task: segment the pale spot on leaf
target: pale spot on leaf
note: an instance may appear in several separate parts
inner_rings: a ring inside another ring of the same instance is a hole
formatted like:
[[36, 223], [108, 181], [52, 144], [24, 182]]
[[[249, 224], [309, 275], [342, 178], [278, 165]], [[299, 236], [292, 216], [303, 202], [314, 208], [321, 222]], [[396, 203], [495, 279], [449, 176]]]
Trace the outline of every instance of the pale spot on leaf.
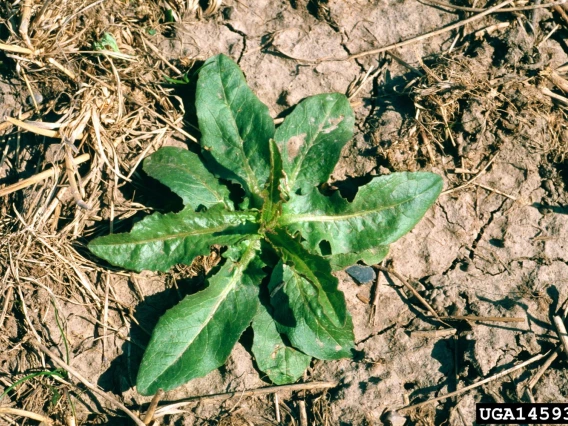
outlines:
[[344, 120], [344, 116], [342, 115], [336, 118], [330, 118], [327, 123], [328, 127], [322, 129], [322, 133], [327, 134], [328, 134], [337, 129], [339, 124]]
[[289, 161], [293, 161], [294, 158], [298, 155], [300, 148], [304, 145], [306, 137], [306, 132], [301, 134], [290, 138], [286, 144], [286, 147]]

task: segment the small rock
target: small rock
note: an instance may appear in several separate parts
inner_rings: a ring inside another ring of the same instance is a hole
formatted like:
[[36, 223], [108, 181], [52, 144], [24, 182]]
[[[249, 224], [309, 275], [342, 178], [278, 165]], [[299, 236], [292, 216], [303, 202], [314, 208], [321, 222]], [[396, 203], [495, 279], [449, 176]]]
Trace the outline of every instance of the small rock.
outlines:
[[445, 298], [444, 294], [440, 293], [438, 293], [432, 300], [432, 307], [438, 311], [442, 311], [445, 307]]
[[347, 268], [346, 271], [354, 280], [358, 285], [364, 284], [373, 280], [377, 277], [374, 269], [368, 266], [358, 265], [354, 265]]
[[406, 422], [406, 418], [395, 411], [390, 411], [386, 413], [385, 418], [385, 422], [387, 425], [394, 426], [403, 426]]
[[[39, 105], [40, 104], [42, 104], [43, 100], [43, 96], [39, 93], [34, 93], [34, 95], [35, 103]], [[34, 101], [31, 96], [27, 96], [26, 100], [26, 104], [32, 106], [34, 105]]]
[[548, 191], [551, 195], [552, 194], [555, 192], [554, 189], [554, 184], [551, 179], [546, 179], [543, 183], [543, 185], [544, 189]]

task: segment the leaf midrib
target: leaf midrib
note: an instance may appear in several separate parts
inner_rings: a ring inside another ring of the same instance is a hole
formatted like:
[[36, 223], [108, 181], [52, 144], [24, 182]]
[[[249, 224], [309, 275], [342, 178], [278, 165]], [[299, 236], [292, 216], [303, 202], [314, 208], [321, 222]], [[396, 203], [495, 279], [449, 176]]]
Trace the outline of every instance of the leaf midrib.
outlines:
[[[329, 317], [325, 309], [321, 309], [324, 311], [324, 316], [329, 320], [329, 324], [325, 325], [320, 321], [320, 317], [312, 308], [308, 301], [308, 297], [303, 290], [302, 286], [298, 284], [298, 290], [301, 296], [303, 301], [303, 305], [307, 307], [310, 311], [312, 313], [311, 317], [316, 321], [320, 329], [325, 330], [326, 333], [335, 343], [343, 348], [343, 345], [329, 332], [328, 325], [331, 325], [335, 328], [339, 328]], [[303, 279], [307, 281], [310, 285], [314, 285], [313, 284], [312, 280], [296, 271], [292, 268], [290, 268], [292, 273], [298, 277], [297, 279]], [[317, 293], [321, 295], [323, 289], [320, 283], [320, 289], [316, 287]]]
[[[186, 345], [183, 350], [180, 350], [178, 355], [173, 361], [169, 362], [167, 366], [161, 371], [151, 383], [152, 385], [160, 381], [160, 378], [174, 365], [175, 365], [193, 343], [200, 335], [203, 330], [209, 325], [213, 317], [218, 310], [223, 301], [225, 300], [228, 293], [232, 290], [236, 283], [235, 277], [237, 276], [236, 272], [222, 291], [217, 297], [217, 303], [215, 303], [210, 311], [210, 314], [206, 318], [201, 324], [194, 336]], [[238, 268], [239, 272], [241, 272], [240, 269], [242, 268]]]
[[379, 213], [386, 210], [393, 209], [403, 204], [414, 201], [423, 196], [432, 188], [430, 187], [418, 195], [387, 206], [382, 206], [378, 208], [369, 210], [361, 210], [353, 212], [349, 214], [335, 215], [317, 215], [311, 214], [289, 215], [284, 214], [280, 218], [280, 225], [286, 225], [301, 222], [311, 222], [315, 221], [320, 222], [332, 222], [353, 219], [353, 218], [362, 217], [375, 213]]
[[[317, 282], [319, 286], [319, 289], [316, 285], [316, 290], [319, 296], [323, 292], [326, 297], [327, 297], [326, 291], [316, 275], [308, 265], [304, 261], [302, 258], [296, 255], [286, 247], [280, 244], [275, 244], [275, 242], [268, 238], [268, 241], [276, 250], [287, 254], [287, 256], [283, 256], [282, 262], [285, 264], [284, 257], [287, 257], [292, 260], [294, 264], [303, 266], [303, 269], [310, 272], [311, 277], [306, 274], [300, 273], [297, 269], [287, 265], [291, 272], [296, 275], [303, 278], [311, 284], [309, 285], [315, 285], [312, 283]], [[341, 329], [342, 325], [337, 325], [327, 314], [324, 309], [325, 316], [333, 327]], [[319, 320], [319, 316], [314, 314], [313, 317], [317, 319], [318, 323], [321, 327]], [[306, 298], [301, 290], [299, 290], [304, 300], [308, 299]], [[309, 310], [314, 313], [312, 309]], [[326, 330], [328, 328], [322, 327]], [[305, 303], [309, 306], [309, 303]], [[335, 341], [335, 338], [331, 338]]]
[[[240, 142], [242, 142], [235, 147], [240, 151], [243, 159], [243, 163], [247, 177], [248, 183], [252, 183], [251, 191], [254, 193], [259, 193], [259, 185], [255, 175], [248, 161], [248, 159], [244, 150], [244, 141], [239, 132], [239, 128], [237, 124], [235, 115], [228, 100], [226, 89], [223, 79], [223, 75], [221, 69], [221, 61], [216, 61], [217, 66], [221, 85], [224, 102], [228, 109], [231, 113], [231, 119], [233, 123]], [[239, 84], [236, 90], [241, 90], [242, 85], [242, 81], [239, 81]], [[216, 118], [215, 122], [218, 128], [221, 129]]]
[[[214, 195], [215, 199], [216, 199], [226, 205], [225, 200], [217, 191], [212, 189], [208, 184], [208, 180], [200, 178], [198, 174], [192, 172], [189, 168], [176, 165], [167, 164], [167, 168], [171, 170], [177, 170], [188, 174], [194, 179], [205, 187], [210, 193]], [[186, 186], [188, 185], [191, 186], [190, 183], [183, 180], [176, 180], [177, 176], [173, 179], [176, 183]], [[164, 184], [168, 187], [170, 185]], [[213, 177], [211, 174], [211, 180]]]
[[[333, 109], [339, 100], [336, 100], [333, 105], [328, 111], [325, 115], [325, 118], [321, 122], [321, 124], [318, 128], [317, 132], [315, 132], [313, 137], [308, 148], [304, 150], [300, 155], [300, 161], [297, 161], [289, 180], [291, 188], [296, 189], [296, 182], [302, 166], [305, 159], [309, 152], [314, 146], [316, 141], [322, 130], [324, 125], [331, 114]], [[306, 120], [308, 118], [306, 114]]]
[[218, 232], [222, 231], [235, 226], [242, 225], [246, 223], [247, 219], [237, 224], [232, 223], [212, 228], [208, 228], [178, 233], [172, 234], [162, 237], [152, 238], [141, 240], [134, 241], [130, 242], [105, 243], [104, 246], [115, 246], [134, 245], [151, 243], [161, 241], [166, 241], [180, 238], [184, 238], [195, 235], [201, 235]]
[[152, 385], [159, 381], [162, 376], [167, 373], [168, 369], [175, 365], [193, 343], [201, 334], [204, 329], [209, 325], [213, 317], [218, 311], [221, 304], [226, 300], [226, 296], [231, 292], [238, 283], [241, 276], [248, 265], [254, 256], [255, 249], [254, 244], [250, 244], [249, 246], [243, 254], [240, 262], [236, 263], [237, 266], [234, 270], [234, 272], [229, 281], [229, 282], [217, 296], [218, 302], [214, 304], [209, 314], [201, 324], [198, 330], [194, 335], [193, 339], [189, 341], [182, 351], [179, 352], [178, 356], [161, 371], [151, 383]]

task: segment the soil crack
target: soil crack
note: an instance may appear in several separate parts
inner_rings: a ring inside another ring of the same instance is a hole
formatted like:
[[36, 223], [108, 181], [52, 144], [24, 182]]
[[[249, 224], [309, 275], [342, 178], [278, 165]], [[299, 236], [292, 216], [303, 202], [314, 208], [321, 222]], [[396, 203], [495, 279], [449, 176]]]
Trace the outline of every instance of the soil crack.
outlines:
[[243, 42], [243, 46], [239, 55], [236, 61], [239, 64], [247, 48], [247, 41], [248, 35], [244, 33], [244, 32], [237, 29], [230, 23], [224, 23], [223, 25], [232, 32], [242, 37]]
[[[357, 342], [355, 342], [355, 346], [357, 346], [366, 342], [372, 338], [384, 334], [392, 329], [397, 326], [397, 322], [388, 326], [375, 333], [373, 333], [369, 335], [361, 340]], [[410, 321], [409, 323], [402, 327], [403, 328], [404, 328], [410, 324]]]
[[502, 209], [505, 204], [509, 199], [505, 198], [501, 204], [494, 210], [490, 211], [490, 216], [486, 223], [482, 226], [478, 232], [478, 234], [472, 243], [469, 249], [470, 252], [469, 257], [472, 261], [474, 260], [475, 252], [480, 241], [483, 237], [484, 233], [488, 226], [492, 224], [493, 220], [495, 219], [495, 215], [498, 211]]

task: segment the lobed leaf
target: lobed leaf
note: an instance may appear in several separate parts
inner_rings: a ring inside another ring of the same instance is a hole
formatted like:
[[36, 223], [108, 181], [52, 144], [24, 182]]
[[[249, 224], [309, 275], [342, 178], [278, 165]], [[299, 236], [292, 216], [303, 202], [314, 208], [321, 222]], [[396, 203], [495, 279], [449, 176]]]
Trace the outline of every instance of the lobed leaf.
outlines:
[[174, 147], [163, 147], [145, 159], [143, 163], [143, 170], [149, 175], [168, 187], [183, 200], [184, 205], [196, 210], [201, 206], [209, 208], [217, 204], [223, 204], [228, 211], [233, 209], [229, 199], [229, 192], [227, 188], [219, 183], [215, 177], [206, 169], [198, 155], [185, 149]]
[[197, 213], [188, 208], [178, 213], [171, 213], [165, 214], [155, 213], [135, 224], [130, 233], [114, 234], [94, 239], [88, 246], [89, 250], [99, 257], [116, 266], [137, 271], [145, 270], [160, 271], [166, 271], [172, 266], [179, 263], [190, 264], [195, 256], [209, 254], [211, 245], [218, 244], [227, 245], [236, 243], [248, 236], [258, 233], [257, 214], [250, 212], [229, 212], [218, 206], [207, 211]]
[[354, 115], [348, 99], [345, 95], [337, 93], [330, 93], [309, 97], [297, 105], [276, 131], [275, 139], [281, 151], [284, 170], [288, 177], [288, 182], [291, 192], [305, 194], [313, 188], [327, 181], [339, 159], [342, 148], [353, 137]]
[[267, 374], [272, 382], [279, 385], [295, 382], [301, 377], [311, 361], [312, 357], [286, 345], [276, 327], [276, 323], [267, 310], [266, 307], [261, 304], [257, 313], [252, 322], [252, 327], [254, 334], [252, 347], [252, 351], [259, 369]]
[[279, 332], [287, 335], [292, 345], [303, 352], [319, 359], [337, 359], [351, 356], [354, 338], [352, 320], [347, 310], [343, 293], [337, 289], [338, 280], [331, 273], [331, 267], [325, 259], [309, 253], [295, 240], [281, 229], [267, 234], [267, 238], [282, 260], [274, 269], [269, 285], [271, 296], [271, 304], [274, 308], [274, 318]]
[[270, 161], [268, 140], [274, 136], [274, 123], [267, 108], [256, 96], [247, 85], [244, 77], [238, 65], [225, 55], [217, 55], [207, 60], [200, 70], [197, 84], [196, 105], [199, 127], [202, 134], [201, 143], [209, 160], [214, 160], [214, 169], [219, 176], [240, 183], [249, 197], [259, 195], [269, 177]]
[[320, 245], [324, 240], [329, 243], [332, 255], [363, 252], [369, 249], [390, 244], [411, 230], [435, 201], [442, 189], [442, 179], [437, 174], [418, 172], [416, 173], [394, 173], [390, 175], [378, 177], [360, 188], [352, 203], [344, 199], [336, 192], [330, 197], [324, 196], [315, 189], [305, 196], [294, 196], [283, 208], [283, 212], [278, 223], [286, 228], [291, 233], [299, 232], [306, 241], [306, 246], [311, 252], [321, 254]]
[[185, 298], [161, 317], [153, 332], [141, 364], [137, 379], [137, 391], [143, 395], [152, 395], [160, 388], [166, 391], [181, 385], [194, 378], [201, 377], [224, 364], [232, 349], [257, 312], [259, 304], [259, 285], [265, 274], [262, 270], [263, 264], [256, 255], [259, 246], [258, 240], [248, 241], [239, 262], [227, 261], [211, 279], [206, 289]]

